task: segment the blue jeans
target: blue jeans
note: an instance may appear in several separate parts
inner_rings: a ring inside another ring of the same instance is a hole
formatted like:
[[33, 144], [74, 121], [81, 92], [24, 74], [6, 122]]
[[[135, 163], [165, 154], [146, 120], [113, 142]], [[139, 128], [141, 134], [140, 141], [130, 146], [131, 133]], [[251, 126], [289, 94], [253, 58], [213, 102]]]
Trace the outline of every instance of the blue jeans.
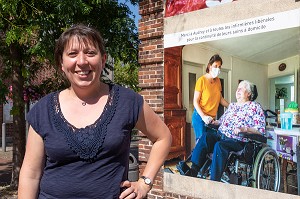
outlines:
[[195, 108], [192, 115], [192, 125], [194, 129], [195, 137], [195, 142], [197, 142], [198, 138], [199, 140], [201, 136], [205, 130], [205, 124], [201, 117], [196, 110]]
[[203, 166], [207, 159], [207, 155], [213, 152], [215, 143], [219, 141], [220, 139], [220, 137], [217, 132], [210, 132], [204, 131], [201, 137], [196, 144], [192, 152], [192, 156], [191, 159], [192, 163], [196, 165], [200, 168]]
[[211, 175], [210, 179], [216, 181], [220, 181], [229, 155], [229, 152], [234, 151], [239, 151], [243, 149], [245, 144], [244, 142], [241, 142], [235, 139], [228, 138], [219, 132], [209, 132], [205, 131], [202, 136], [197, 143], [192, 153], [191, 162], [201, 168], [202, 168], [207, 159], [207, 155], [210, 153], [213, 153], [211, 168]]
[[213, 155], [211, 167], [211, 175], [210, 179], [216, 181], [220, 181], [228, 159], [229, 155], [230, 152], [233, 151], [237, 152], [243, 149], [245, 145], [245, 142], [242, 142], [235, 139], [226, 138], [219, 141], [215, 144], [213, 152]]

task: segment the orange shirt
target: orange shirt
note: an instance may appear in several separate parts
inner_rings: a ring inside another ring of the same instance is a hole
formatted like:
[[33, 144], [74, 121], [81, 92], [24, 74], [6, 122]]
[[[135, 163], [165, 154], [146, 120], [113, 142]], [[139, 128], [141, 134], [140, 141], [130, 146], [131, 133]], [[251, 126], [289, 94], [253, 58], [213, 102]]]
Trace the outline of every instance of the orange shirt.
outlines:
[[221, 93], [222, 89], [220, 80], [217, 76], [216, 81], [212, 83], [203, 75], [197, 81], [195, 87], [195, 91], [196, 91], [200, 92], [200, 96], [199, 105], [204, 114], [208, 115], [212, 117], [215, 117], [217, 113], [221, 98]]

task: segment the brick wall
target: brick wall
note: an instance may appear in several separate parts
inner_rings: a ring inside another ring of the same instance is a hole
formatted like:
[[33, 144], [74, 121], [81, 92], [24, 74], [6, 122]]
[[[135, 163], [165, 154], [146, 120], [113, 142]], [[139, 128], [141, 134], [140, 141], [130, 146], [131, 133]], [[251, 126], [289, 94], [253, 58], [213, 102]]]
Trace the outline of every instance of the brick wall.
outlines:
[[[163, 40], [163, 18], [164, 2], [161, 0], [141, 0], [139, 3], [139, 13], [141, 17], [138, 28], [139, 32], [139, 38], [141, 42], [139, 46], [139, 62], [140, 66], [139, 73], [139, 86], [143, 89], [140, 93], [153, 110], [163, 119], [164, 100], [164, 83], [163, 79], [164, 69], [163, 55], [164, 51]], [[142, 139], [139, 143], [139, 157], [140, 173], [143, 172], [152, 144], [145, 136], [141, 135]], [[159, 172], [154, 182], [153, 190], [148, 194], [148, 198], [165, 198], [165, 193], [162, 191], [163, 187], [163, 173]]]

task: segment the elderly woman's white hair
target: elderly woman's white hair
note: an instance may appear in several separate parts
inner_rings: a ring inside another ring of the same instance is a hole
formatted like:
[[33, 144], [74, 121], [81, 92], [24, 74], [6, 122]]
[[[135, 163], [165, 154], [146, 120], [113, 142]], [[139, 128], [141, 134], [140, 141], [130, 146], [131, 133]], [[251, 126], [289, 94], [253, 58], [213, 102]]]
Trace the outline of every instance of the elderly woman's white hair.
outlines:
[[247, 91], [251, 94], [249, 98], [250, 101], [254, 101], [257, 98], [258, 94], [257, 90], [256, 85], [251, 82], [247, 80], [244, 80], [239, 83], [239, 84], [244, 86], [244, 89], [245, 87]]

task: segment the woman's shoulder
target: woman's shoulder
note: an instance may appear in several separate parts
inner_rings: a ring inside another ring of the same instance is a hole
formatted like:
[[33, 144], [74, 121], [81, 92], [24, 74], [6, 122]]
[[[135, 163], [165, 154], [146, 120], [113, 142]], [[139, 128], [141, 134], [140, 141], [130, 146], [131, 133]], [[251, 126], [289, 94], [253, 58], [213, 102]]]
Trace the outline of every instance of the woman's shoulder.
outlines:
[[250, 105], [253, 106], [262, 107], [262, 106], [259, 102], [255, 101], [250, 101]]
[[263, 110], [262, 106], [259, 102], [255, 101], [251, 101], [249, 105], [251, 108], [251, 109], [256, 111], [257, 112], [258, 111], [263, 112]]
[[200, 85], [204, 86], [202, 85], [208, 84], [208, 80], [205, 75], [200, 76], [197, 80], [196, 85], [200, 86]]
[[117, 84], [110, 84], [110, 85], [113, 89], [115, 92], [116, 90], [119, 95], [120, 95], [121, 99], [129, 99], [138, 98], [142, 98], [142, 96], [138, 93], [132, 89], [130, 88], [125, 87]]
[[235, 102], [230, 102], [228, 106], [229, 107], [233, 107], [237, 105], [237, 103]]
[[144, 99], [141, 95], [130, 88], [126, 88], [126, 87], [115, 84], [112, 84], [112, 87], [115, 97], [116, 95], [115, 99], [117, 106], [126, 107], [126, 110], [130, 110], [130, 111], [138, 113], [144, 103]]
[[51, 104], [53, 97], [57, 92], [53, 92], [46, 95], [37, 101], [32, 103], [30, 107], [30, 109], [27, 115], [27, 120], [32, 122], [29, 123], [37, 122], [37, 119], [41, 117], [44, 117], [49, 111], [50, 109], [48, 108], [53, 106]]
[[118, 90], [120, 92], [131, 95], [134, 94], [138, 94], [130, 88], [116, 84], [111, 84], [108, 86], [111, 86], [114, 90]]
[[37, 106], [45, 107], [45, 105], [47, 105], [51, 99], [52, 99], [54, 95], [58, 93], [60, 91], [54, 91], [56, 92], [52, 92], [44, 96], [40, 99], [37, 101], [33, 103], [33, 107], [36, 107], [34, 106], [39, 107]]
[[204, 81], [208, 79], [206, 77], [205, 74], [201, 76], [198, 78], [198, 81]]

